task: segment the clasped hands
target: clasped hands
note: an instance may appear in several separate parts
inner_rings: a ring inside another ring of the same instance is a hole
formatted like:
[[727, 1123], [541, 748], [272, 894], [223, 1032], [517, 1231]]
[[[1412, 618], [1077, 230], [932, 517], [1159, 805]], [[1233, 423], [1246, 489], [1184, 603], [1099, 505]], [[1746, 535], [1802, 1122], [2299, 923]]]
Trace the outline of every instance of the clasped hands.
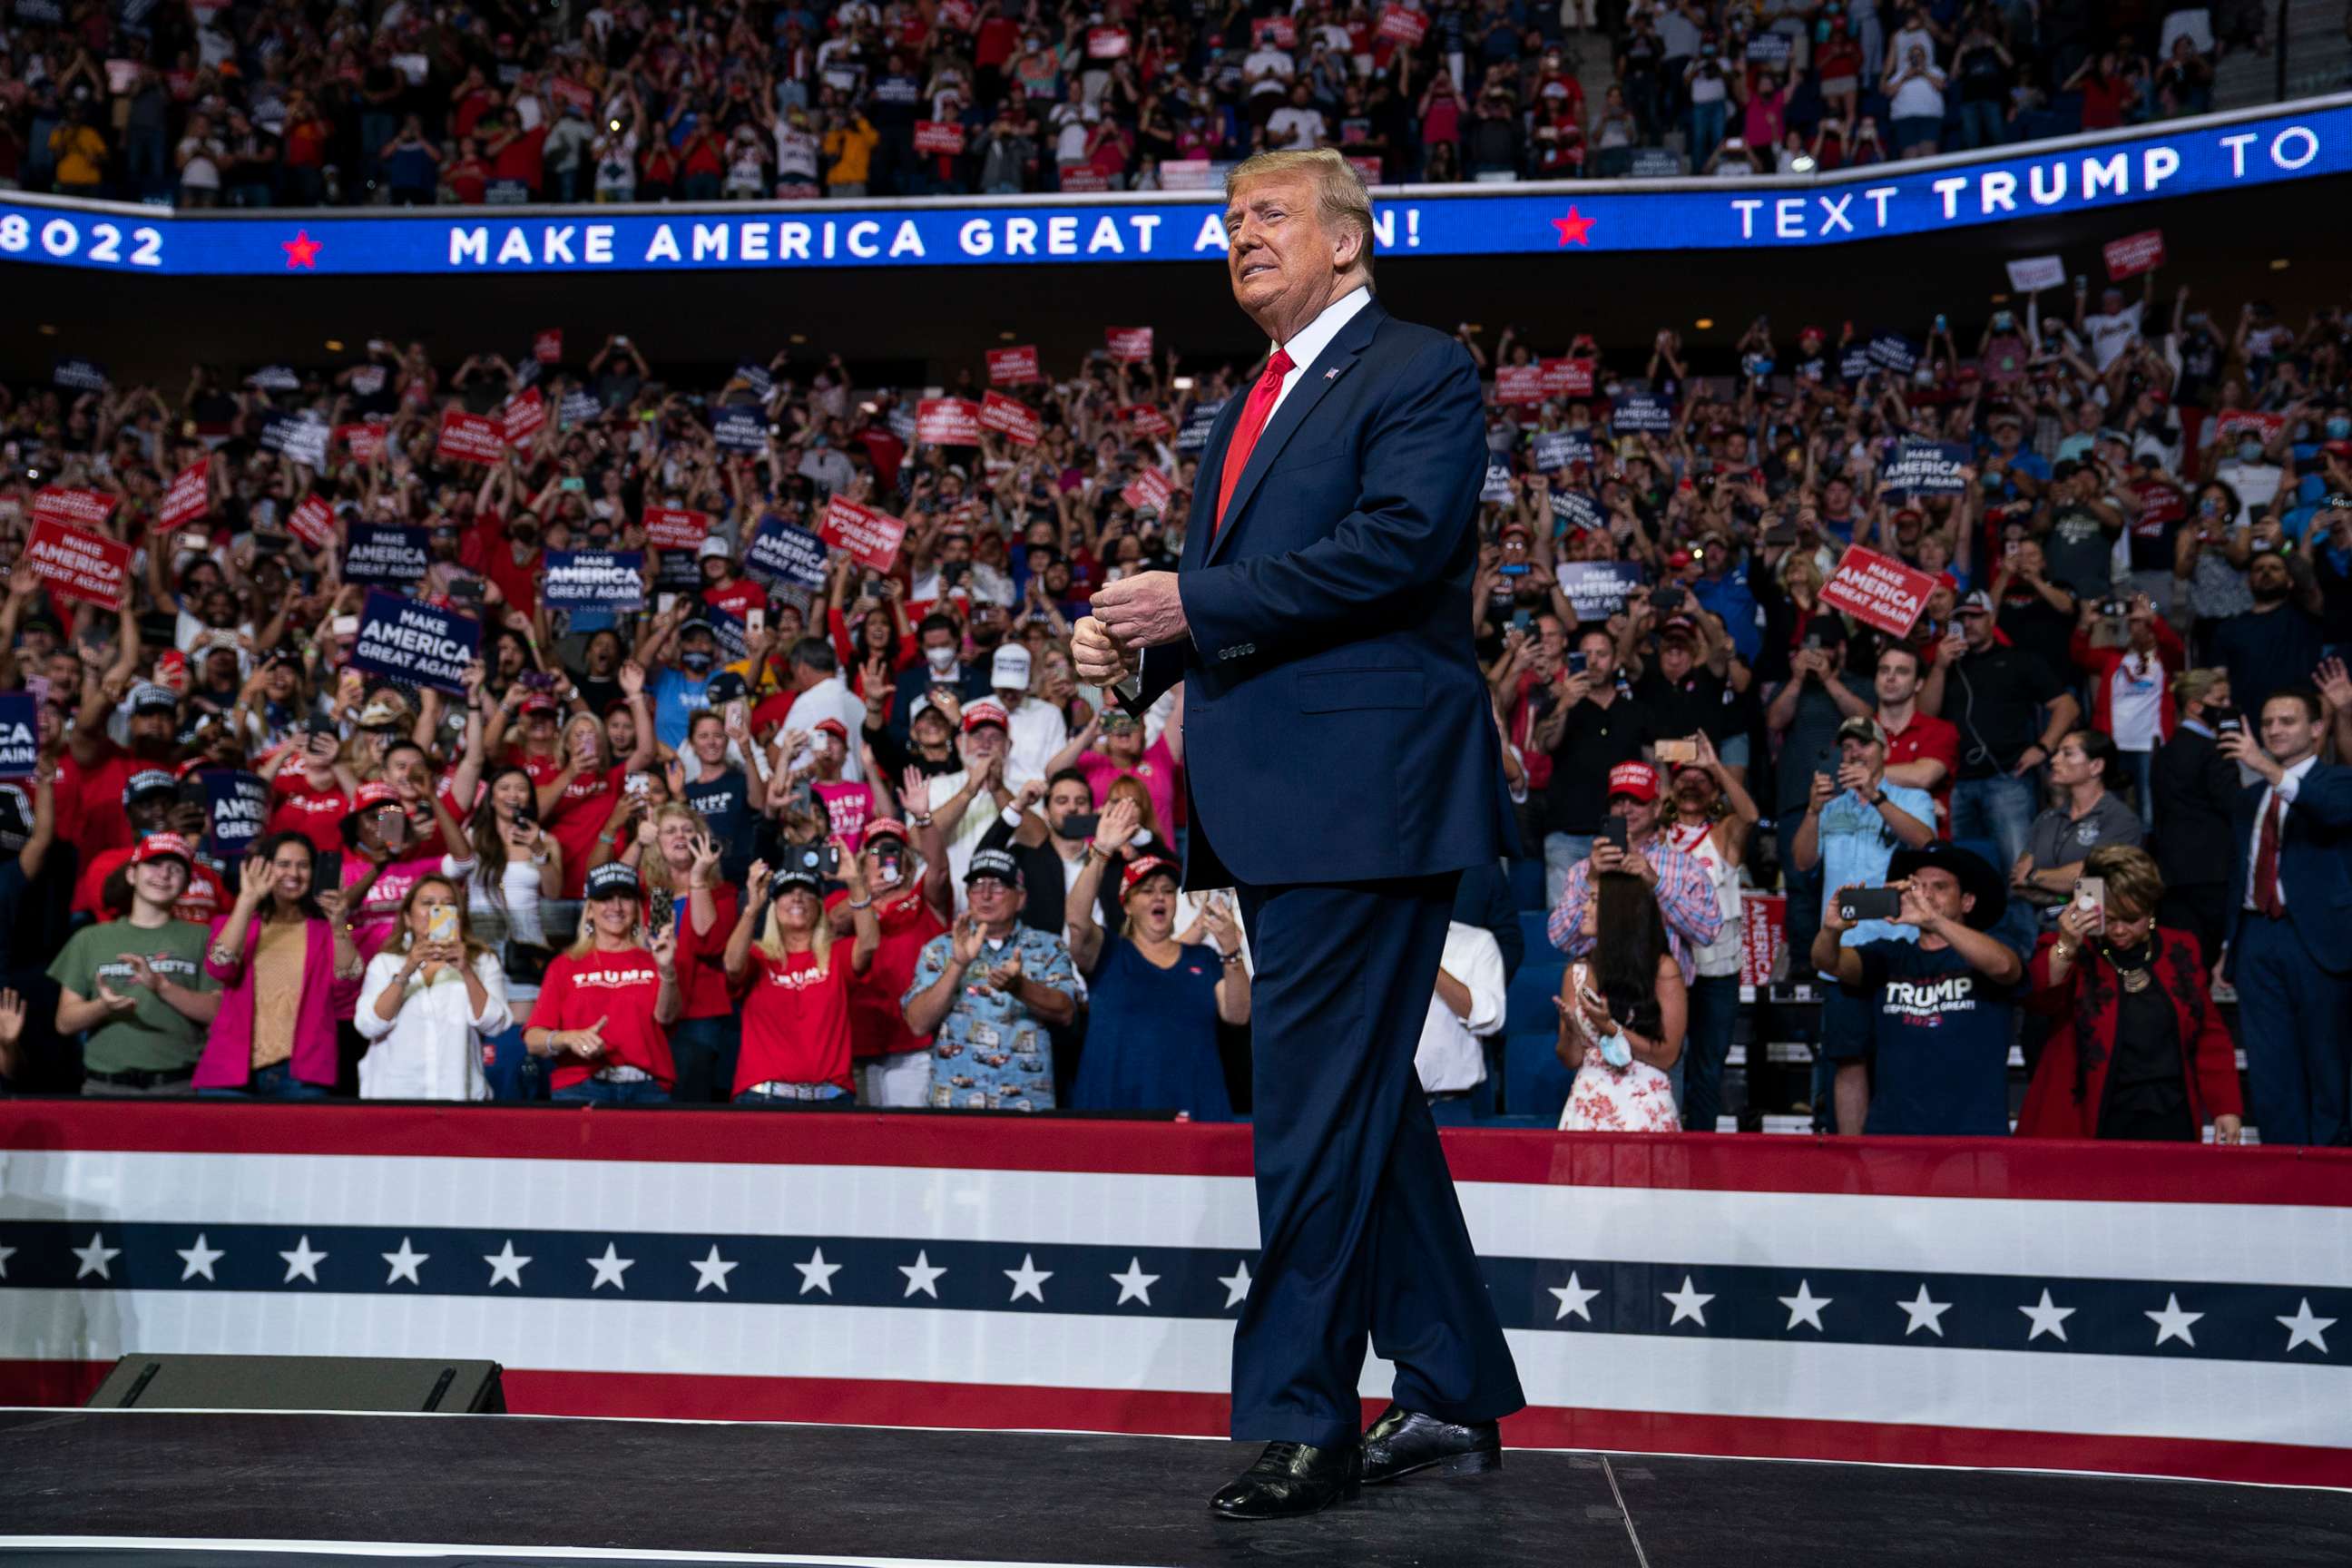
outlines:
[[1072, 646], [1074, 668], [1079, 679], [1094, 686], [1111, 686], [1136, 674], [1143, 648], [1181, 641], [1191, 633], [1174, 572], [1152, 571], [1126, 577], [1097, 589], [1091, 597], [1088, 613], [1073, 628]]

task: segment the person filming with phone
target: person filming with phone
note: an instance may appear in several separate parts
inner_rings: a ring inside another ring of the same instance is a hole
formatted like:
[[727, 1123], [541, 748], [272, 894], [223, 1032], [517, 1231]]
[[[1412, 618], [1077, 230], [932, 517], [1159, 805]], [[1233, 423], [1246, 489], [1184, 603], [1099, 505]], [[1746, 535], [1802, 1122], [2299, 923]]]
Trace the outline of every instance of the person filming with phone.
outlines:
[[2194, 935], [2160, 927], [2157, 916], [2167, 889], [2155, 858], [2137, 847], [2117, 845], [2096, 847], [2084, 859], [2076, 889], [2033, 955], [2026, 1008], [2054, 1019], [2018, 1118], [2018, 1136], [2196, 1142], [2210, 1119], [2219, 1145], [2242, 1142], [2242, 1106], [2233, 1044], [2210, 994], [2206, 958]]
[[[1865, 1134], [2005, 1136], [2009, 1133], [2007, 1062], [2013, 1032], [2014, 994], [2026, 970], [2019, 952], [1990, 933], [2004, 910], [2007, 890], [1994, 868], [1971, 852], [1940, 841], [1894, 854], [1885, 889], [1843, 886], [1828, 902], [1811, 955], [1817, 968], [1864, 994], [1872, 1063]], [[1891, 937], [1846, 947], [1843, 933], [1864, 918], [1888, 921], [1916, 931], [1916, 942]]]
[[482, 1041], [509, 1030], [512, 1020], [498, 954], [473, 936], [457, 880], [433, 873], [412, 884], [403, 903], [397, 931], [368, 963], [354, 1016], [357, 1032], [370, 1044], [358, 1067], [361, 1099], [477, 1100], [490, 1097], [483, 1065]]
[[[1662, 809], [1659, 771], [1654, 764], [1638, 759], [1618, 763], [1607, 775], [1607, 816], [1588, 857], [1570, 869], [1563, 896], [1548, 920], [1548, 932], [1555, 947], [1576, 958], [1591, 952], [1593, 943], [1586, 916], [1596, 878], [1622, 872], [1649, 889], [1664, 921], [1669, 947], [1685, 987], [1696, 977], [1696, 954], [1717, 941], [1724, 923], [1715, 883], [1696, 855], [1660, 834]], [[1680, 1101], [1679, 1054], [1659, 1065], [1673, 1073], [1676, 1101]]]
[[2292, 687], [2270, 695], [2260, 710], [2260, 740], [2242, 729], [2221, 736], [2221, 755], [2258, 776], [2240, 793], [2231, 816], [2233, 851], [2228, 909], [2231, 940], [2226, 973], [2237, 989], [2252, 1121], [2264, 1144], [2344, 1145], [2352, 1139], [2352, 768], [2321, 763], [2318, 752], [2327, 730], [2327, 709], [2317, 692], [2308, 687]]
[[[1801, 872], [1817, 874], [1824, 889], [1823, 917], [1847, 887], [1874, 888], [1885, 879], [1897, 849], [1919, 847], [1935, 841], [1935, 803], [1927, 789], [1892, 783], [1885, 777], [1886, 735], [1875, 720], [1866, 715], [1847, 719], [1836, 731], [1837, 763], [1834, 771], [1818, 769], [1811, 778], [1807, 804], [1789, 847], [1791, 864]], [[1825, 989], [1813, 1079], [1813, 1103], [1833, 1107], [1833, 1121], [1815, 1121], [1846, 1135], [1860, 1134], [1868, 1111], [1872, 1033], [1865, 999], [1835, 983]], [[1908, 940], [1883, 919], [1842, 927], [1841, 945], [1850, 947], [1878, 940]], [[1832, 967], [1822, 965], [1822, 978], [1835, 982]]]

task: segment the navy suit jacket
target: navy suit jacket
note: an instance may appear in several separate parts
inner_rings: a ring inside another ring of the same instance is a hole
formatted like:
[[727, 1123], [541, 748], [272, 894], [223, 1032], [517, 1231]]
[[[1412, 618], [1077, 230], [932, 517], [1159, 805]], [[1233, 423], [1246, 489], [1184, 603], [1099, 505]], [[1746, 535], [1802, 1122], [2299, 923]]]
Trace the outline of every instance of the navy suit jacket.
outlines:
[[1470, 592], [1477, 547], [1475, 521], [1487, 458], [1481, 391], [1474, 361], [1454, 338], [1391, 318], [1375, 299], [1347, 321], [1280, 404], [1250, 454], [1221, 526], [1212, 524], [1226, 453], [1246, 397], [1232, 396], [1213, 427], [1197, 472], [1179, 580], [1191, 640], [1147, 650], [1139, 678], [1146, 704], [1181, 679], [1190, 816], [1187, 885], [1332, 883], [1428, 875], [1494, 860], [1508, 841], [1511, 819], [1490, 703], [1474, 653]]
[[[2333, 973], [2352, 973], [2352, 766], [2314, 765], [2299, 782], [2296, 797], [2285, 812], [2280, 852], [2280, 874], [2289, 923], [2318, 968]], [[2241, 791], [2232, 809], [2233, 845], [2228, 898], [2229, 931], [2234, 943], [2252, 872], [2253, 835], [2267, 784], [2258, 783]]]

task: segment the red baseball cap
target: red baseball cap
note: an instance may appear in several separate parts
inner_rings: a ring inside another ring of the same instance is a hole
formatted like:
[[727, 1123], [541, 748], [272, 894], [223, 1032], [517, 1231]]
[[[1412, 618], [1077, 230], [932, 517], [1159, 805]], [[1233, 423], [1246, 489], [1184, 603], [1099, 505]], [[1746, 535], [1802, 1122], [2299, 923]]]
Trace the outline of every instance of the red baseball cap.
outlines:
[[1608, 778], [1607, 795], [1612, 797], [1624, 795], [1644, 802], [1654, 802], [1659, 798], [1660, 786], [1658, 771], [1650, 763], [1640, 760], [1630, 760], [1612, 766]]
[[1176, 861], [1165, 856], [1146, 855], [1138, 858], [1128, 865], [1122, 873], [1121, 894], [1132, 891], [1142, 880], [1155, 874], [1164, 873], [1177, 879], [1181, 885], [1181, 868]]
[[397, 792], [390, 784], [381, 781], [373, 781], [362, 784], [354, 796], [352, 808], [355, 814], [385, 805], [397, 805], [401, 802]]
[[846, 744], [848, 738], [848, 731], [845, 723], [838, 719], [828, 718], [817, 721], [814, 728], [814, 731], [831, 733]]
[[526, 694], [520, 702], [520, 711], [524, 714], [554, 713], [561, 711], [561, 705], [550, 692], [533, 690]]
[[883, 816], [871, 819], [865, 830], [865, 842], [869, 845], [877, 838], [893, 838], [903, 844], [910, 841], [908, 829], [903, 821], [898, 817]]
[[1009, 731], [1009, 717], [1003, 706], [993, 701], [981, 700], [967, 706], [963, 711], [961, 730], [968, 732], [982, 724], [993, 724]]
[[177, 858], [193, 869], [195, 858], [193, 850], [184, 838], [174, 833], [158, 832], [148, 836], [141, 840], [131, 852], [129, 864], [137, 865], [161, 858]]

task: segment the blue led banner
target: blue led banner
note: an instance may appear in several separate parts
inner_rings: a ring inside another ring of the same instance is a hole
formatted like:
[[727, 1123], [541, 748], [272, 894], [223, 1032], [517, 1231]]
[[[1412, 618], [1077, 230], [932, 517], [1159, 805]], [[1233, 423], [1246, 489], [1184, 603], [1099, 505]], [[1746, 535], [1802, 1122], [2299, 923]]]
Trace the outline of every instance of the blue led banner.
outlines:
[[[721, 207], [434, 208], [365, 216], [330, 212], [183, 215], [129, 205], [56, 201], [0, 203], [0, 260], [182, 276], [342, 276], [1025, 265], [1220, 258], [1227, 247], [1219, 195], [1179, 198], [731, 205]], [[2352, 99], [2337, 96], [2279, 111], [2171, 122], [2157, 133], [2077, 138], [2008, 157], [1941, 159], [1791, 179], [1405, 188], [1376, 200], [1377, 250], [1382, 257], [1594, 253], [1802, 247], [1941, 232], [2032, 216], [2063, 215], [2352, 172]]]

